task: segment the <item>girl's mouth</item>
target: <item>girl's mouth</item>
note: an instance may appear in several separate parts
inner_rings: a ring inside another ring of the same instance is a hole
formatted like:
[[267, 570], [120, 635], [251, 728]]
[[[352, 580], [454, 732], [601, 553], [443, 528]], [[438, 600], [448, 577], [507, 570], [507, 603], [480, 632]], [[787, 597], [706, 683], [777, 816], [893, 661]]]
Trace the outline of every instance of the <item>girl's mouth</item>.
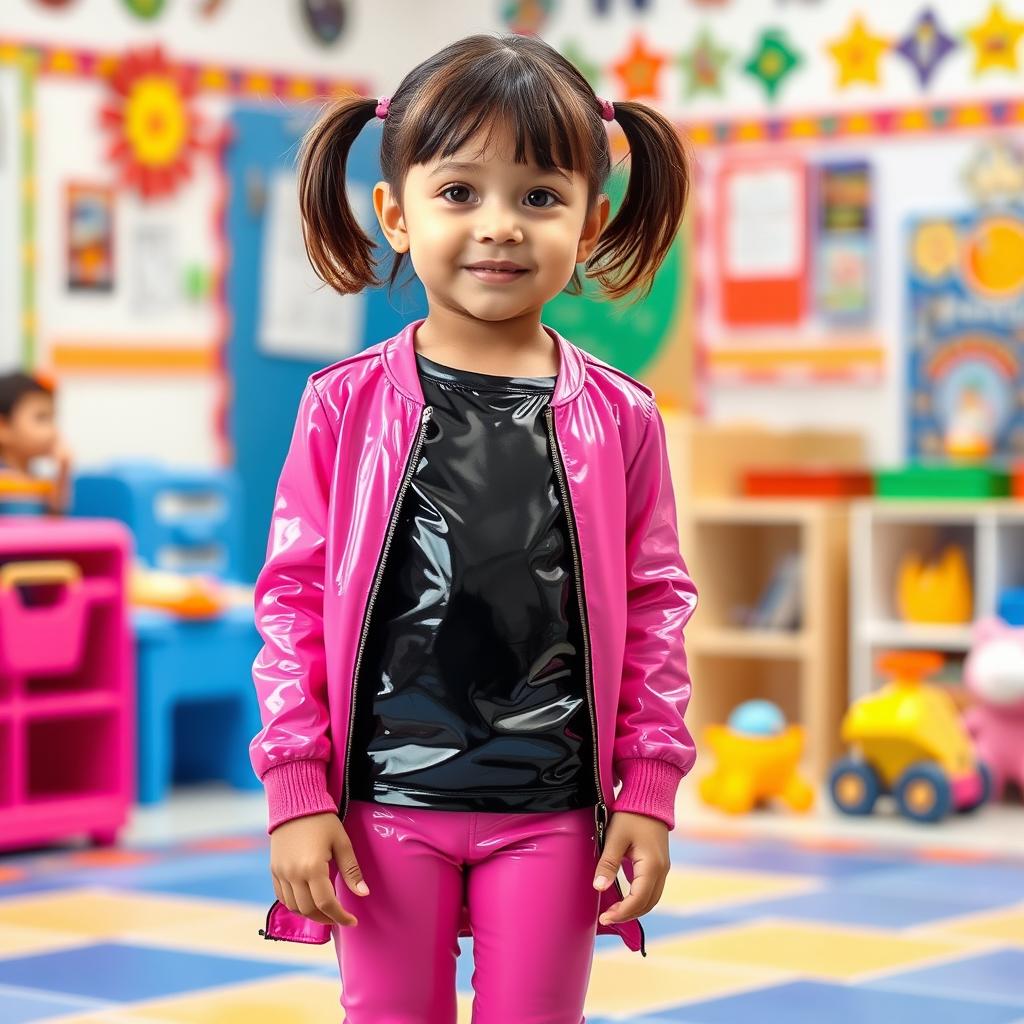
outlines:
[[508, 283], [527, 273], [526, 269], [520, 270], [495, 270], [486, 268], [472, 267], [465, 268], [479, 280], [486, 281], [492, 283]]

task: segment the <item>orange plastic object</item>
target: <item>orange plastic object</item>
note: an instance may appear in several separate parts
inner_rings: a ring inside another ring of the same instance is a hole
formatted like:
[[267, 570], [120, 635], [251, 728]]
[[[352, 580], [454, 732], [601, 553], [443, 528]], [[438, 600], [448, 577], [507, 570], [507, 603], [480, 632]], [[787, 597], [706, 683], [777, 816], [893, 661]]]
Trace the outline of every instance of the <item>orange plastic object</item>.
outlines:
[[945, 659], [938, 652], [913, 650], [911, 651], [891, 651], [881, 654], [877, 660], [878, 671], [886, 676], [895, 677], [922, 678], [933, 674], [943, 667]]
[[905, 620], [918, 623], [959, 624], [969, 622], [973, 614], [972, 585], [965, 555], [959, 546], [951, 545], [945, 548], [937, 561], [925, 564], [917, 553], [908, 553], [900, 563], [897, 582], [897, 600], [900, 613]]

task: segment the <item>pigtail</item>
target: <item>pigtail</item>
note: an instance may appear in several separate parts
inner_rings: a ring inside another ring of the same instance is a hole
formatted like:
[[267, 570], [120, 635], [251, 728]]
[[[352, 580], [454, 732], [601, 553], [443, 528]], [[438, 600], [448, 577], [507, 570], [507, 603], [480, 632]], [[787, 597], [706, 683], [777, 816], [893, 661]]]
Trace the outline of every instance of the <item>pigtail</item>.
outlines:
[[341, 294], [354, 293], [380, 284], [375, 272], [378, 261], [372, 256], [377, 243], [366, 234], [353, 213], [347, 197], [345, 173], [347, 158], [353, 142], [360, 130], [375, 116], [378, 100], [349, 95], [337, 100], [323, 112], [305, 135], [300, 150], [298, 173], [299, 204], [306, 250], [314, 270], [323, 281]]
[[615, 118], [623, 130], [630, 149], [630, 173], [625, 195], [616, 216], [608, 223], [587, 265], [587, 276], [599, 281], [607, 297], [617, 300], [636, 288], [642, 289], [632, 302], [640, 301], [650, 293], [654, 276], [672, 245], [680, 227], [689, 193], [691, 161], [686, 145], [675, 127], [666, 117], [647, 105], [633, 102], [616, 102], [614, 106]]

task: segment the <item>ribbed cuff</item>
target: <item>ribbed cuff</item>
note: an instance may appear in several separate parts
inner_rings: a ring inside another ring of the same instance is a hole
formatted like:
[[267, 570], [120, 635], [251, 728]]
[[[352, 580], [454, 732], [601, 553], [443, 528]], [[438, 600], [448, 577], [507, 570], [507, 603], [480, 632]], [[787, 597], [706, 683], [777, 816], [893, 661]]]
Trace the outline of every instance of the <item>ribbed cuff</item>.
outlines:
[[663, 760], [648, 758], [629, 758], [618, 762], [616, 766], [623, 785], [613, 803], [612, 811], [626, 811], [656, 818], [662, 821], [670, 831], [675, 828], [674, 811], [675, 799], [679, 783], [685, 772]]
[[326, 784], [326, 762], [318, 759], [290, 760], [271, 768], [261, 777], [266, 791], [268, 810], [268, 834], [284, 822], [298, 817], [321, 813], [337, 813], [338, 808], [328, 792]]

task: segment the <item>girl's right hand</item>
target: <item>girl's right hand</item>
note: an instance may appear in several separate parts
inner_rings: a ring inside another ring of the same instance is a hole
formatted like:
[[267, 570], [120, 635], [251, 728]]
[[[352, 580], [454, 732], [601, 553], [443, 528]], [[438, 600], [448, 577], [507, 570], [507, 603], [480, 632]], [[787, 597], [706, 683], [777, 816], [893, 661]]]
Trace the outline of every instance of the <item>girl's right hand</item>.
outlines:
[[369, 895], [369, 891], [363, 879], [350, 841], [339, 817], [332, 813], [321, 813], [292, 819], [277, 826], [271, 834], [271, 870], [276, 898], [291, 910], [323, 924], [355, 925], [359, 922], [341, 906], [330, 879], [328, 865], [332, 857], [336, 861], [340, 874], [351, 891], [361, 896]]

